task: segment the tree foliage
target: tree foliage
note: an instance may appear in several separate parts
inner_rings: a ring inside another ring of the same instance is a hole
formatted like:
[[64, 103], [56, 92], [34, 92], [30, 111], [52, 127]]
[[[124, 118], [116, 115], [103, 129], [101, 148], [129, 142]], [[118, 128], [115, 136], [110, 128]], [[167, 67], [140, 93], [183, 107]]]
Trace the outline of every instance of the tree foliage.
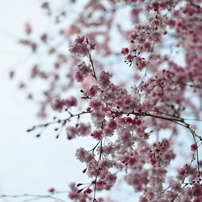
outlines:
[[[76, 152], [76, 158], [86, 165], [83, 171], [89, 178], [89, 182], [84, 183], [71, 184], [68, 196], [72, 201], [86, 202], [91, 201], [110, 201], [101, 196], [103, 190], [109, 191], [121, 177], [136, 193], [140, 193], [138, 201], [143, 202], [171, 202], [175, 201], [184, 202], [197, 202], [202, 201], [201, 171], [202, 165], [200, 145], [202, 141], [200, 119], [201, 115], [202, 81], [202, 2], [198, 0], [150, 0], [91, 0], [84, 2], [76, 0], [71, 0], [58, 3], [50, 1], [42, 1], [41, 7], [54, 26], [53, 32], [43, 32], [39, 38], [32, 37], [34, 29], [30, 23], [26, 23], [25, 28], [26, 36], [19, 41], [21, 45], [26, 46], [34, 55], [42, 55], [43, 60], [35, 60], [29, 76], [32, 82], [22, 82], [21, 88], [27, 86], [39, 81], [46, 84], [46, 88], [37, 90], [37, 95], [30, 92], [26, 95], [40, 106], [38, 116], [47, 118], [50, 105], [53, 110], [60, 114], [51, 121], [30, 128], [27, 132], [33, 132], [54, 125], [57, 139], [64, 128], [68, 141], [82, 137], [92, 138], [97, 142], [93, 148], [78, 148]], [[53, 188], [50, 193], [54, 194], [55, 190]], [[61, 113], [64, 117], [59, 119]], [[42, 136], [40, 132], [37, 137]], [[13, 72], [9, 75], [13, 77]]]

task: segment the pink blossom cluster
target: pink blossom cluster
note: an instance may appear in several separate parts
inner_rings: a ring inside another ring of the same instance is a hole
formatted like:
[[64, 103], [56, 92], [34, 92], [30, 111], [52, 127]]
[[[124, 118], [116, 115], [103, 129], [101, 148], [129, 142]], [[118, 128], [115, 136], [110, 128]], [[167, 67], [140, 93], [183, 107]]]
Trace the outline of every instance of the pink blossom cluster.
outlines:
[[70, 47], [69, 51], [72, 53], [82, 57], [85, 56], [87, 56], [88, 55], [90, 50], [94, 50], [95, 48], [95, 43], [90, 41], [83, 36], [80, 37], [79, 35], [75, 40], [71, 47]]
[[73, 126], [68, 126], [66, 129], [67, 140], [68, 139], [70, 140], [76, 137], [77, 136], [88, 136], [91, 130], [91, 126], [90, 124], [80, 123], [81, 124], [77, 124], [74, 128]]
[[77, 105], [77, 100], [76, 98], [72, 96], [73, 97], [71, 97], [67, 99], [59, 99], [59, 98], [55, 100], [55, 101], [52, 105], [53, 110], [58, 111], [60, 111], [64, 108], [68, 109], [72, 107], [76, 107]]
[[98, 191], [105, 190], [103, 189], [108, 190], [113, 186], [116, 181], [117, 176], [109, 171], [110, 168], [113, 167], [113, 161], [106, 159], [99, 160], [97, 161], [92, 153], [90, 153], [83, 148], [81, 148], [76, 151], [76, 156], [81, 162], [85, 162], [86, 164], [86, 169], [83, 171], [86, 172], [89, 177], [94, 177], [96, 178], [96, 182], [92, 182], [92, 183], [96, 183], [96, 188]]
[[75, 74], [75, 78], [77, 81], [78, 82], [83, 82], [86, 77], [92, 73], [92, 71], [89, 64], [88, 66], [84, 63], [86, 62], [83, 62], [77, 65], [77, 70]]
[[76, 200], [82, 202], [91, 201], [92, 199], [91, 195], [89, 194], [92, 192], [90, 188], [89, 190], [88, 188], [83, 192], [79, 192], [79, 190], [76, 186], [76, 184], [72, 183], [70, 186], [71, 191], [70, 192], [68, 195], [68, 197], [72, 200]]

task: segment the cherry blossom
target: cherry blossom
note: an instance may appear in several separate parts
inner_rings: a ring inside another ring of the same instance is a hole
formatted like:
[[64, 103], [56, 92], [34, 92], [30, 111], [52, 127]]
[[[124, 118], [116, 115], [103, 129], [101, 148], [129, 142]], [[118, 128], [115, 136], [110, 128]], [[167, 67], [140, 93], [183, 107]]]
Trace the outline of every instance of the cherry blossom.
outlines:
[[[134, 190], [134, 195], [139, 192], [139, 197], [136, 201], [145, 202], [190, 201], [195, 202], [202, 201], [202, 187], [201, 180], [202, 166], [201, 145], [202, 141], [201, 130], [201, 116], [202, 81], [202, 6], [200, 0], [173, 0], [161, 1], [127, 0], [119, 1], [111, 0], [105, 1], [91, 0], [83, 6], [84, 10], [73, 23], [59, 32], [61, 37], [67, 41], [70, 53], [60, 53], [57, 47], [48, 48], [49, 58], [56, 54], [54, 61], [54, 69], [46, 71], [36, 64], [32, 69], [31, 78], [50, 79], [50, 88], [45, 91], [45, 100], [41, 101], [42, 112], [46, 113], [46, 106], [51, 103], [53, 110], [64, 114], [66, 118], [56, 118], [52, 121], [29, 128], [28, 133], [55, 124], [55, 131], [62, 131], [63, 127], [68, 141], [83, 137], [92, 138], [96, 143], [93, 148], [80, 148], [76, 150], [76, 157], [85, 167], [82, 172], [89, 177], [89, 181], [85, 183], [71, 183], [68, 196], [70, 200], [80, 202], [111, 201], [102, 196], [103, 190], [110, 191], [121, 179]], [[19, 41], [21, 44], [31, 49], [33, 53], [37, 52], [41, 45], [26, 38]], [[44, 2], [41, 7], [50, 15], [55, 15], [55, 19], [58, 24], [65, 14], [56, 15], [48, 2]], [[65, 93], [73, 89], [79, 93], [74, 96], [63, 98]], [[49, 35], [41, 35], [41, 43], [48, 44], [50, 39]], [[32, 26], [26, 23], [25, 29], [26, 35], [32, 35]], [[117, 77], [124, 72], [127, 78], [122, 80]], [[63, 88], [58, 87], [62, 80], [65, 75]], [[77, 1], [71, 1], [72, 5], [76, 6]], [[129, 17], [125, 17], [124, 12], [128, 12]], [[12, 71], [10, 77], [15, 76]], [[116, 40], [121, 40], [119, 44]]]

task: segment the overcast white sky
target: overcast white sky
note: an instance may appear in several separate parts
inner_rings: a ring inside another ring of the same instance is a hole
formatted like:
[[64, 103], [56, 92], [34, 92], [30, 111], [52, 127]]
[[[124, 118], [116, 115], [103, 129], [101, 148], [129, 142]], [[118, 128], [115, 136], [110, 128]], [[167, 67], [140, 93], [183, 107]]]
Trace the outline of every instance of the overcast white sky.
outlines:
[[[74, 154], [75, 146], [70, 142], [66, 141], [65, 137], [57, 140], [51, 135], [47, 134], [40, 139], [36, 139], [33, 134], [28, 134], [24, 131], [40, 121], [35, 118], [35, 113], [33, 103], [29, 103], [24, 99], [25, 95], [17, 89], [15, 82], [11, 82], [8, 78], [9, 69], [16, 68], [20, 71], [23, 71], [23, 64], [18, 64], [24, 57], [23, 50], [16, 45], [16, 41], [18, 37], [23, 35], [23, 25], [25, 21], [34, 21], [38, 27], [43, 26], [42, 13], [38, 6], [38, 0], [0, 0], [0, 79], [1, 83], [0, 88], [0, 159], [0, 194], [22, 194], [26, 193], [35, 194], [47, 194], [47, 190], [53, 186], [59, 190], [63, 190], [67, 189], [68, 185], [71, 181], [75, 181], [82, 180], [81, 170], [84, 166], [74, 159]], [[11, 202], [16, 201], [12, 198], [4, 199], [0, 198], [0, 202]], [[43, 201], [41, 198], [39, 201]]]
[[[86, 167], [74, 158], [75, 149], [80, 147], [88, 145], [88, 141], [76, 141], [70, 142], [63, 136], [57, 141], [52, 134], [45, 133], [42, 138], [36, 139], [34, 134], [27, 134], [25, 130], [40, 122], [35, 117], [36, 111], [34, 111], [35, 106], [27, 101], [24, 94], [18, 90], [16, 82], [8, 80], [8, 73], [11, 69], [18, 70], [17, 73], [23, 72], [26, 67], [22, 62], [26, 56], [25, 50], [19, 47], [16, 42], [24, 34], [23, 29], [24, 22], [30, 21], [35, 24], [35, 30], [47, 25], [47, 21], [39, 8], [39, 1], [35, 0], [0, 0], [0, 79], [1, 83], [0, 88], [0, 172], [0, 195], [5, 194], [9, 195], [20, 194], [47, 194], [47, 190], [51, 187], [54, 187], [58, 190], [67, 190], [69, 183], [73, 182], [89, 182], [81, 171]], [[19, 202], [24, 199], [19, 198], [0, 198], [0, 202]], [[123, 196], [119, 195], [119, 200], [122, 201], [126, 199], [126, 195], [129, 196], [131, 192], [123, 192]], [[37, 201], [44, 201], [43, 198]], [[65, 201], [69, 201], [65, 196]]]

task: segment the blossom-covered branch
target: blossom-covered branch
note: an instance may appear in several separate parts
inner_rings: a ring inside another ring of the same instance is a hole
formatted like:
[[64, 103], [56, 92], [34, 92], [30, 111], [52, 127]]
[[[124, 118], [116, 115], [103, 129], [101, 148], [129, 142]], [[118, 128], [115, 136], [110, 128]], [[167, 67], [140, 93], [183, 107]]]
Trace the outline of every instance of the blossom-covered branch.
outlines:
[[[197, 0], [174, 0], [160, 1], [156, 0], [146, 1], [142, 0], [106, 1], [90, 0], [84, 6], [85, 12], [81, 12], [76, 20], [66, 30], [61, 30], [60, 34], [69, 42], [69, 50], [71, 54], [57, 54], [54, 71], [44, 72], [36, 66], [32, 70], [32, 77], [54, 78], [50, 83], [50, 87], [45, 93], [45, 99], [42, 103], [42, 112], [46, 111], [47, 104], [51, 104], [54, 111], [64, 114], [65, 118], [56, 118], [52, 121], [33, 127], [27, 131], [30, 132], [57, 124], [55, 129], [56, 137], [65, 129], [68, 141], [83, 136], [94, 139], [96, 143], [93, 148], [86, 148], [80, 147], [76, 152], [76, 158], [86, 165], [82, 172], [90, 178], [90, 182], [82, 183], [74, 183], [70, 184], [69, 199], [77, 202], [106, 201], [102, 195], [102, 191], [110, 191], [117, 183], [121, 175], [126, 183], [133, 188], [134, 193], [140, 192], [139, 202], [157, 202], [188, 201], [197, 202], [202, 201], [202, 188], [201, 183], [202, 167], [201, 146], [202, 142], [201, 125], [194, 123], [194, 120], [201, 120], [202, 76], [202, 19], [202, 9], [201, 2]], [[65, 73], [69, 79], [63, 90], [56, 93], [57, 85], [61, 83], [60, 77]], [[33, 41], [21, 40], [22, 44], [31, 48], [34, 53], [39, 48]], [[75, 96], [64, 98], [63, 93], [72, 89], [77, 92]], [[46, 2], [42, 7], [49, 15], [53, 15], [50, 4]], [[58, 53], [56, 47], [52, 47], [48, 53], [50, 58], [53, 53]], [[31, 26], [26, 23], [26, 34], [31, 35]], [[48, 43], [49, 38], [45, 34], [42, 38], [43, 43]], [[126, 75], [124, 79], [117, 79], [122, 72]], [[179, 141], [184, 151], [182, 155], [179, 151]], [[56, 17], [58, 23], [65, 14]], [[76, 7], [79, 1], [70, 1]], [[126, 11], [130, 17], [127, 18], [123, 15]], [[73, 36], [74, 42], [68, 39]], [[178, 163], [181, 158], [184, 164]], [[129, 10], [121, 12], [125, 7]], [[116, 61], [113, 67], [112, 59]], [[65, 66], [65, 71], [59, 69]], [[124, 5], [123, 9], [118, 5]], [[172, 170], [174, 164], [176, 169]], [[41, 131], [37, 137], [41, 135]]]

